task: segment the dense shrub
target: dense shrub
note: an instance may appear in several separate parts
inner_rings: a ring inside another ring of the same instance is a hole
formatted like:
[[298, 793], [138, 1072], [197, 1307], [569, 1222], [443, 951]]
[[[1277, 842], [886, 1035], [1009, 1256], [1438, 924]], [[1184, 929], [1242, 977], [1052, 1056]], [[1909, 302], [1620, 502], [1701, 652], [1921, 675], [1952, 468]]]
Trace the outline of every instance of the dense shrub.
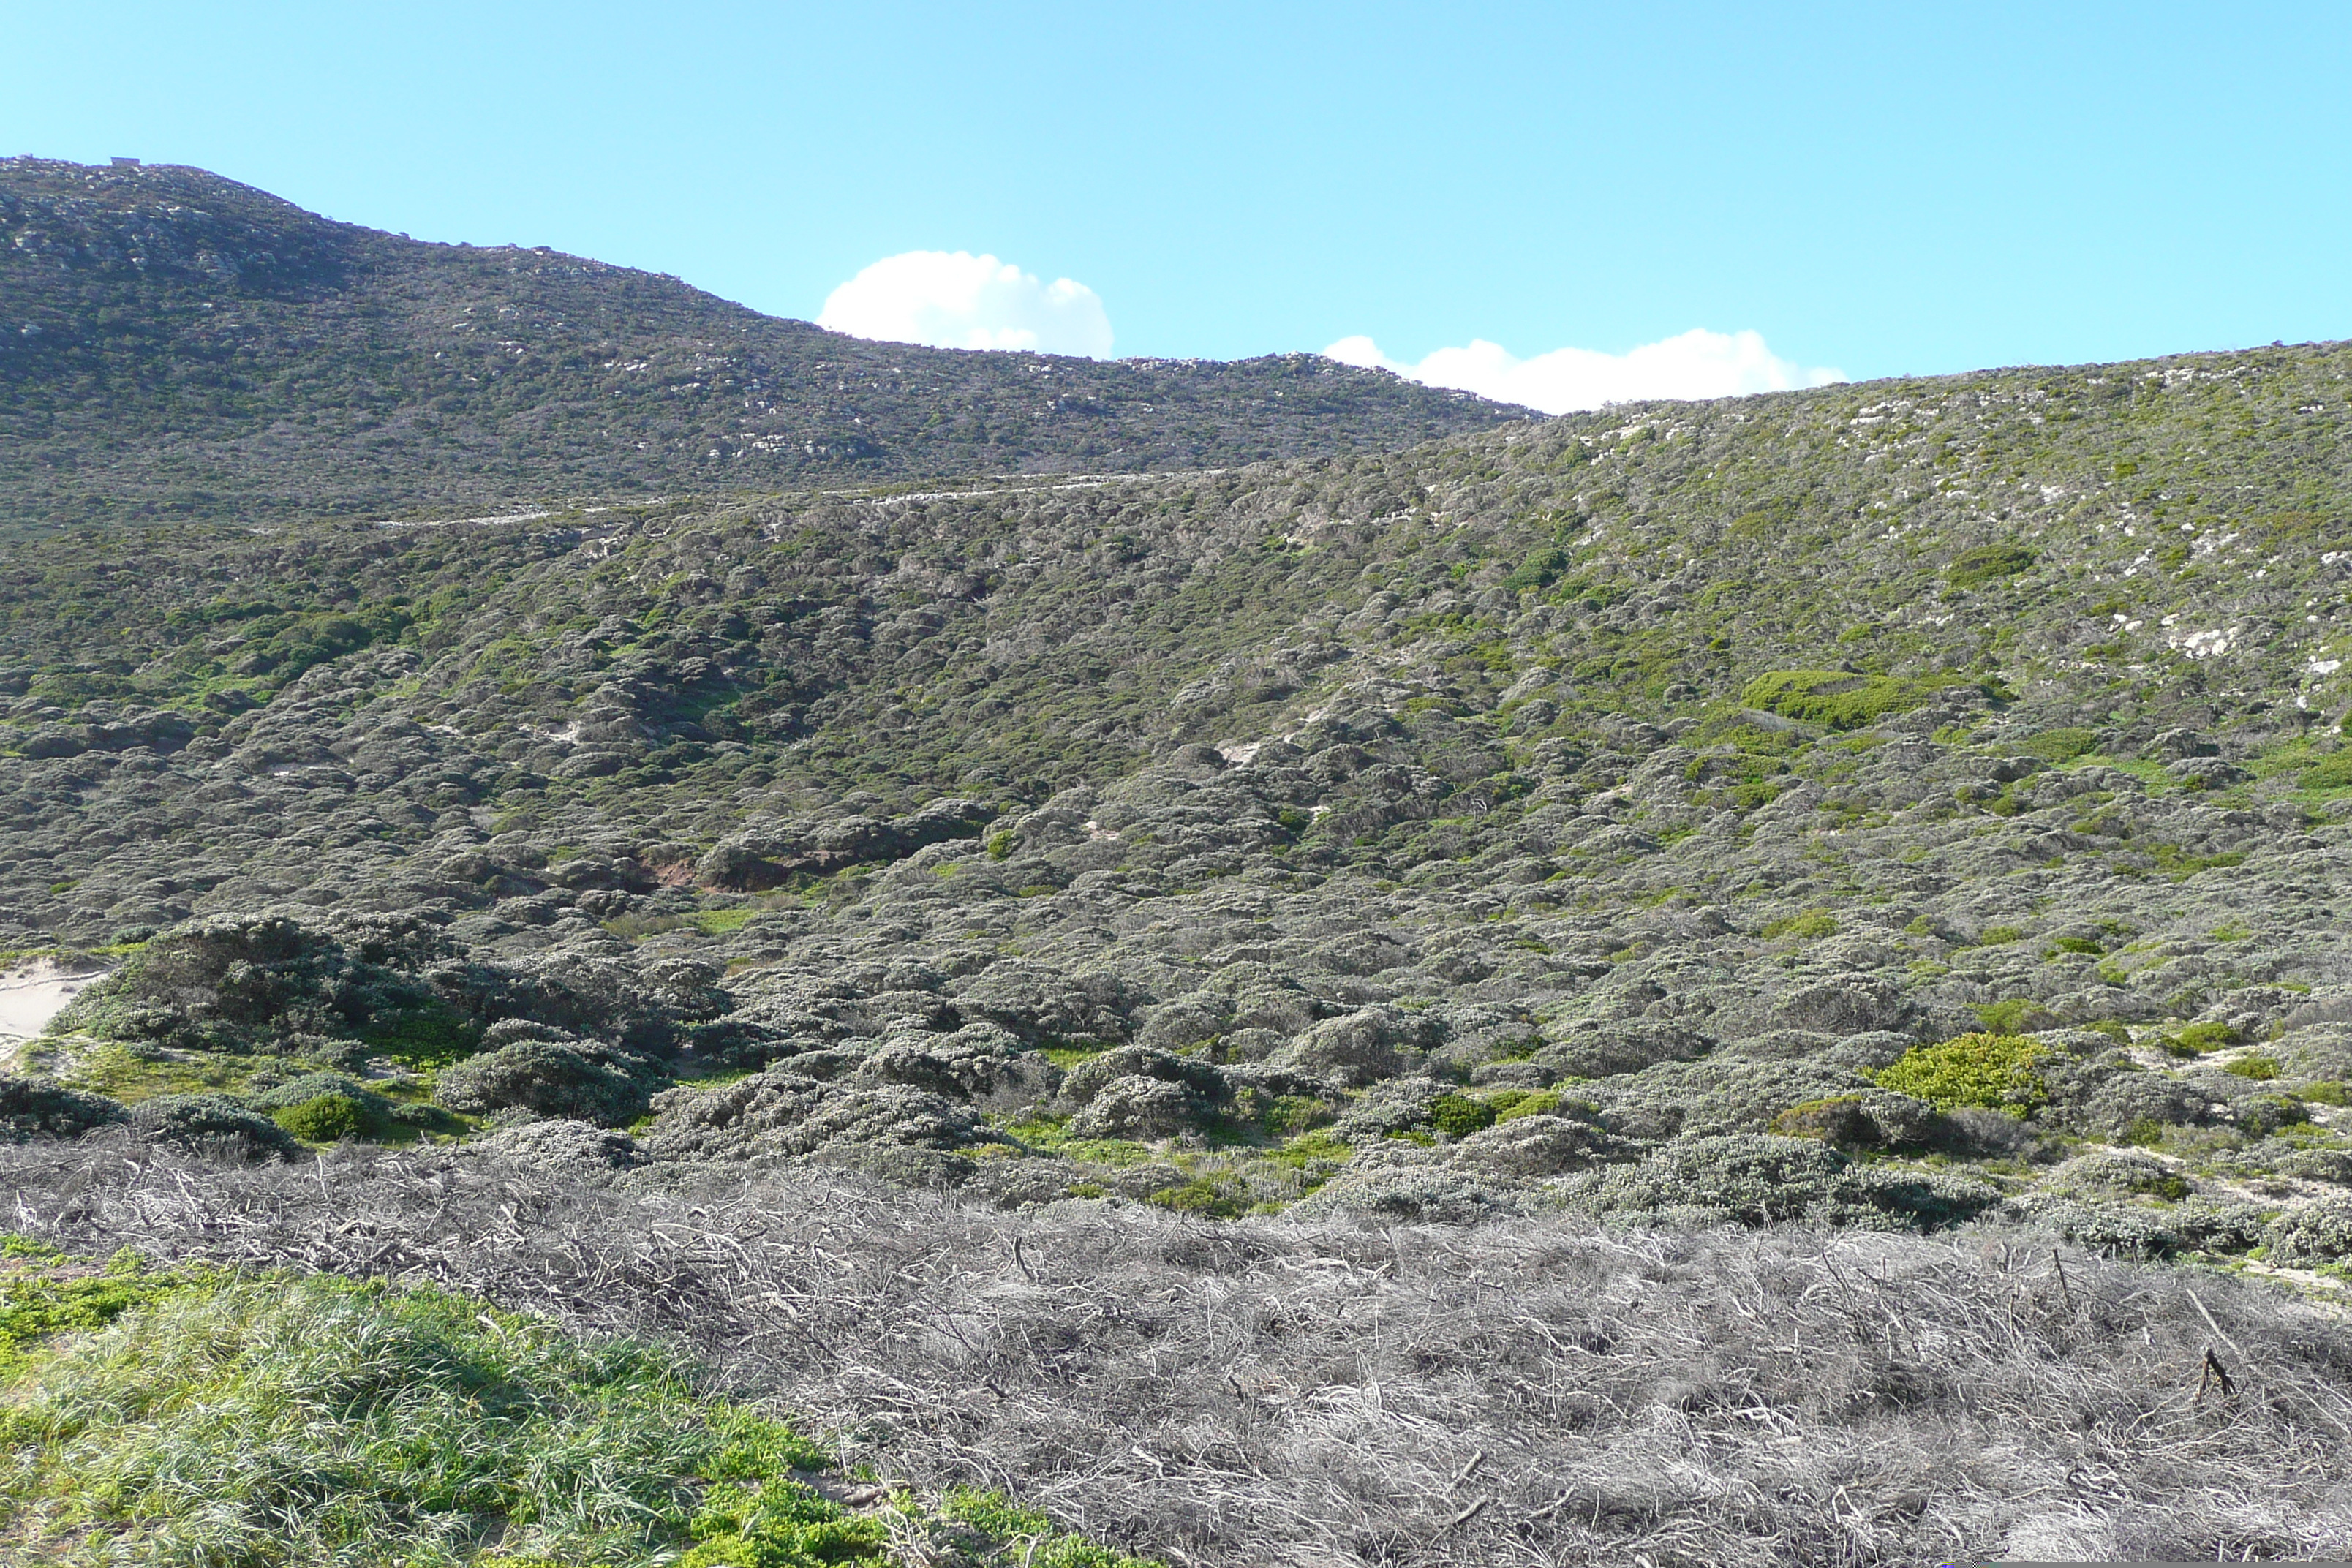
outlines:
[[2298, 1265], [2330, 1264], [2352, 1258], [2352, 1194], [2331, 1194], [2306, 1206], [2281, 1215], [2269, 1226], [2264, 1237], [2270, 1259], [2276, 1262]]
[[111, 1099], [68, 1089], [50, 1081], [15, 1074], [0, 1074], [0, 1140], [17, 1142], [33, 1137], [70, 1138], [127, 1119], [127, 1108]]
[[345, 1094], [325, 1094], [275, 1111], [273, 1119], [287, 1131], [306, 1142], [333, 1142], [362, 1136], [369, 1121], [360, 1102]]
[[241, 1102], [217, 1094], [174, 1094], [150, 1099], [131, 1109], [130, 1122], [134, 1131], [154, 1141], [194, 1151], [222, 1151], [252, 1158], [293, 1156], [300, 1152], [295, 1138], [275, 1121]]
[[1428, 1120], [1433, 1130], [1450, 1138], [1458, 1140], [1495, 1124], [1497, 1115], [1496, 1109], [1486, 1101], [1457, 1093], [1447, 1093], [1438, 1097], [1428, 1108]]
[[1694, 1220], [1711, 1218], [1757, 1226], [1804, 1218], [1883, 1227], [1931, 1228], [1965, 1220], [2000, 1203], [1999, 1192], [1983, 1183], [1948, 1173], [1861, 1167], [1817, 1141], [1768, 1135], [1733, 1134], [1694, 1139], [1656, 1148], [1637, 1164], [1581, 1179], [1570, 1189], [1573, 1202], [1604, 1212]]
[[1894, 1064], [1871, 1075], [1881, 1087], [1922, 1100], [1946, 1110], [1965, 1107], [2030, 1113], [2048, 1100], [2048, 1089], [2036, 1068], [2045, 1054], [2042, 1044], [2027, 1037], [1974, 1033], [1936, 1045], [1916, 1047]]
[[1956, 557], [1947, 571], [1947, 576], [1956, 587], [1973, 587], [2031, 569], [2037, 558], [2032, 551], [2018, 544], [1995, 544], [1968, 551]]
[[1773, 1120], [1770, 1131], [1785, 1136], [1814, 1138], [1842, 1149], [1883, 1149], [1946, 1142], [1950, 1136], [1949, 1125], [1927, 1100], [1892, 1092], [1844, 1094], [1809, 1100], [1785, 1110]]
[[450, 979], [443, 965], [455, 953], [438, 922], [427, 915], [320, 915], [315, 911], [268, 911], [260, 914], [214, 917], [186, 924], [147, 942], [115, 974], [86, 990], [60, 1016], [55, 1027], [125, 1039], [145, 1038], [190, 1048], [313, 1055], [324, 1042], [382, 1040], [385, 1049], [422, 1043], [436, 1047], [465, 1024], [459, 1011], [435, 983]]
[[603, 1126], [622, 1125], [644, 1114], [663, 1079], [654, 1065], [642, 1058], [595, 1043], [527, 1037], [490, 1049], [443, 1070], [436, 1079], [435, 1100], [452, 1110], [479, 1114], [517, 1108], [544, 1115], [568, 1117]]

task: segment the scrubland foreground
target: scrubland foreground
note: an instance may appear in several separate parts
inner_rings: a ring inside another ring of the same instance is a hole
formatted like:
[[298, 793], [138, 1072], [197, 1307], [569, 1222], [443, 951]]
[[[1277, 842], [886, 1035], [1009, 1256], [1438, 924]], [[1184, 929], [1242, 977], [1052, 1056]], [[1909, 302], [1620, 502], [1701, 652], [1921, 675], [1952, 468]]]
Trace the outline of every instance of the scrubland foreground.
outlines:
[[[2340, 1321], [2243, 1281], [2056, 1249], [2050, 1234], [1972, 1228], [1937, 1237], [1811, 1228], [1628, 1230], [1567, 1217], [1379, 1230], [1277, 1218], [1224, 1222], [1066, 1202], [1019, 1215], [823, 1173], [712, 1170], [625, 1189], [477, 1159], [344, 1150], [302, 1165], [209, 1163], [115, 1142], [6, 1150], [0, 1175], [19, 1226], [71, 1249], [136, 1248], [156, 1273], [202, 1264], [431, 1285], [544, 1314], [580, 1342], [484, 1314], [455, 1299], [269, 1283], [204, 1295], [205, 1322], [175, 1321], [169, 1298], [11, 1361], [12, 1531], [73, 1503], [80, 1524], [146, 1523], [130, 1562], [457, 1562], [519, 1493], [545, 1511], [505, 1525], [500, 1561], [650, 1562], [622, 1541], [653, 1518], [657, 1477], [611, 1468], [640, 1455], [746, 1487], [679, 1488], [678, 1514], [740, 1519], [763, 1475], [782, 1492], [830, 1462], [877, 1484], [791, 1497], [829, 1535], [769, 1555], [698, 1546], [688, 1563], [967, 1562], [1108, 1567], [1117, 1555], [985, 1495], [1007, 1490], [1085, 1534], [1180, 1563], [1929, 1563], [1987, 1558], [2244, 1560], [2352, 1552], [2352, 1352]], [[609, 1341], [686, 1346], [709, 1371]], [[482, 1436], [455, 1392], [509, 1428]], [[751, 1398], [794, 1413], [791, 1429], [751, 1415]], [[170, 1372], [127, 1376], [144, 1345]], [[394, 1494], [440, 1487], [439, 1513]], [[718, 1413], [706, 1429], [677, 1408], [696, 1400]], [[944, 1514], [895, 1490], [946, 1492]], [[415, 1452], [455, 1429], [467, 1447]]]
[[[715, 1287], [674, 1315], [726, 1376], [871, 1441], [930, 1495], [968, 1475], [1169, 1561], [1433, 1561], [1541, 1551], [1700, 1561], [1921, 1561], [2032, 1540], [2259, 1556], [2339, 1540], [2336, 1321], [2352, 1247], [2351, 751], [2351, 349], [2323, 345], [2063, 371], [2014, 371], [1517, 423], [1411, 449], [1223, 470], [699, 500], [500, 524], [80, 530], [26, 542], [0, 566], [0, 942], [53, 965], [107, 964], [0, 1080], [36, 1234], [43, 1191], [97, 1204], [126, 1241], [173, 1205], [242, 1204], [256, 1267], [356, 1261], [414, 1192], [492, 1172], [516, 1184], [495, 1261], [571, 1258], [623, 1312], [622, 1236], [656, 1272], [854, 1210], [855, 1239], [809, 1255], [803, 1284]], [[945, 1356], [952, 1391], [876, 1361], [838, 1387], [758, 1361], [766, 1336], [814, 1332], [866, 1267], [908, 1268], [910, 1360]], [[1145, 1328], [1229, 1300], [1237, 1333], [1297, 1336], [1289, 1383], [1192, 1376]], [[1084, 1401], [1167, 1374], [1193, 1406], [1119, 1446]], [[1008, 1328], [913, 1302], [984, 1272]], [[1457, 1396], [1471, 1431], [1434, 1484], [1379, 1468], [1442, 1446]], [[1059, 1407], [984, 1364], [998, 1352], [1066, 1372]], [[509, 1308], [553, 1300], [522, 1276], [453, 1279]], [[257, 1169], [177, 1173], [176, 1150], [241, 1152]], [[2183, 1406], [2209, 1347], [2238, 1383]], [[315, 1243], [267, 1217], [319, 1195]], [[1023, 1237], [1010, 1265], [931, 1266]]]

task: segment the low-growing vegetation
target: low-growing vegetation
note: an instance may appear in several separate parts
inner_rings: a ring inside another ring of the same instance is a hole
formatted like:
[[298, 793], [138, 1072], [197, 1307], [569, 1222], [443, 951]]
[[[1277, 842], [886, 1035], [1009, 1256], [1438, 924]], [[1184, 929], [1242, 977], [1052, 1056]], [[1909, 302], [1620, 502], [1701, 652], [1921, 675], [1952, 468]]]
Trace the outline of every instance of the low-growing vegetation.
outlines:
[[1895, 1062], [1874, 1075], [1880, 1087], [1922, 1099], [1944, 1110], [1965, 1107], [2027, 1113], [2039, 1109], [2048, 1100], [2048, 1089], [2036, 1068], [2045, 1053], [2041, 1042], [2025, 1037], [1974, 1033], [1933, 1046], [1913, 1047]]
[[[478, 1568], [676, 1563], [681, 1568], [880, 1568], [915, 1550], [935, 1563], [1055, 1563], [1059, 1568], [1150, 1568], [1066, 1531], [998, 1495], [960, 1489], [938, 1507], [839, 1475], [826, 1447], [791, 1426], [716, 1394], [703, 1368], [644, 1341], [578, 1338], [550, 1323], [443, 1291], [313, 1276], [248, 1274], [202, 1264], [154, 1269], [125, 1252], [100, 1269], [22, 1240], [0, 1264], [0, 1373], [7, 1379], [0, 1533], [54, 1563], [446, 1564]], [[852, 1509], [826, 1492], [866, 1499]]]
[[[1310, 1560], [1419, 1567], [1518, 1560], [1752, 1562], [2326, 1558], [2352, 1548], [2333, 1488], [2352, 1388], [2337, 1328], [2261, 1281], [2148, 1268], [2049, 1229], [1989, 1228], [1951, 1241], [1846, 1228], [1638, 1230], [1561, 1215], [1472, 1226], [1329, 1224], [1097, 1205], [1004, 1214], [826, 1172], [701, 1173], [684, 1186], [632, 1191], [520, 1168], [378, 1155], [301, 1170], [122, 1159], [51, 1143], [0, 1149], [0, 1203], [70, 1249], [99, 1234], [139, 1247], [166, 1277], [187, 1257], [294, 1255], [352, 1276], [399, 1269], [442, 1290], [498, 1302], [487, 1325], [450, 1297], [322, 1282], [288, 1305], [226, 1285], [239, 1329], [182, 1363], [193, 1373], [247, 1353], [250, 1374], [287, 1356], [323, 1392], [360, 1352], [249, 1336], [273, 1312], [343, 1314], [375, 1367], [414, 1367], [425, 1391], [467, 1366], [545, 1380], [505, 1420], [569, 1424], [576, 1447], [619, 1415], [656, 1463], [639, 1485], [728, 1466], [703, 1375], [805, 1415], [789, 1433], [826, 1435], [814, 1455], [764, 1424], [751, 1460], [833, 1495], [856, 1519], [922, 1518], [934, 1563], [962, 1530], [995, 1544], [989, 1568], [1049, 1562], [1099, 1567], [1066, 1532], [1210, 1568]], [[180, 1320], [164, 1313], [57, 1343], [103, 1365]], [[2293, 1233], [2307, 1261], [2347, 1244], [2317, 1221]], [[373, 1419], [325, 1422], [328, 1432], [394, 1430], [402, 1405], [384, 1400]], [[710, 1369], [676, 1383], [683, 1363], [647, 1345], [674, 1335]], [[2076, 1465], [2103, 1478], [2095, 1507], [2063, 1479]], [[1026, 1478], [1017, 1504], [953, 1489], [1003, 1490], [1003, 1476]], [[240, 1474], [271, 1459], [236, 1452], [218, 1460]], [[2233, 1387], [2210, 1386], [2209, 1347]], [[405, 1358], [444, 1342], [457, 1359]], [[463, 1431], [478, 1415], [441, 1402]]]
[[[2352, 788], [2334, 785], [2351, 705], [2343, 344], [1811, 389], [1758, 401], [1621, 405], [1548, 422], [1469, 412], [1423, 446], [1349, 445], [1317, 396], [1385, 384], [1295, 365], [1070, 369], [1084, 383], [1184, 388], [1089, 475], [697, 496], [673, 484], [683, 433], [775, 346], [752, 334], [733, 368], [599, 402], [650, 437], [597, 472], [678, 499], [487, 521], [405, 489], [429, 527], [357, 525], [305, 500], [335, 432], [304, 426], [274, 473], [167, 500], [145, 490], [131, 407], [120, 464], [50, 468], [19, 491], [270, 522], [36, 530], [0, 560], [0, 937], [16, 1071], [0, 1077], [0, 1151], [24, 1225], [87, 1254], [132, 1241], [163, 1260], [142, 1276], [40, 1264], [105, 1296], [182, 1279], [233, 1325], [269, 1325], [264, 1278], [321, 1311], [431, 1315], [428, 1283], [595, 1355], [625, 1342], [657, 1405], [672, 1346], [716, 1369], [666, 1405], [689, 1424], [800, 1410], [849, 1471], [727, 1478], [690, 1442], [632, 1472], [449, 1511], [442, 1552], [515, 1559], [541, 1525], [614, 1552], [1086, 1564], [1106, 1539], [1188, 1563], [1912, 1562], [1961, 1555], [2265, 1558], [2342, 1544], [2318, 1481], [2339, 1442], [2340, 1360], [2286, 1303], [2347, 1278]], [[999, 361], [967, 355], [967, 399], [897, 349], [826, 370], [828, 408], [871, 407], [866, 458], [779, 445], [730, 474], [913, 460], [893, 407], [939, 411], [914, 446], [1045, 464], [1095, 412], [1055, 361], [1023, 360], [1035, 427], [990, 429]], [[141, 1415], [58, 1439], [43, 1528], [196, 1531], [200, 1510], [71, 1493], [163, 1429]], [[396, 1531], [425, 1514], [242, 1441], [231, 1474]], [[1135, 472], [1165, 434], [1236, 456], [1228, 391], [1281, 390], [1261, 464]], [[165, 1295], [26, 1351], [127, 1388], [105, 1349], [187, 1321]], [[459, 400], [496, 428], [507, 390], [604, 374], [556, 362]], [[450, 273], [521, 308], [541, 259]], [[238, 1373], [183, 1357], [208, 1392], [179, 1412], [244, 1409]], [[478, 484], [599, 461], [592, 440], [552, 467], [502, 447]], [[397, 1415], [390, 1399], [320, 1420], [355, 1443]], [[574, 1419], [554, 1385], [483, 1417]], [[300, 294], [321, 357], [341, 352], [327, 295]], [[472, 1420], [422, 1363], [416, 1409]], [[2238, 1392], [2182, 1389], [2210, 1349]], [[805, 387], [778, 385], [761, 418], [803, 418]], [[115, 225], [110, 173], [72, 223]], [[453, 1316], [449, 1356], [492, 1356]], [[112, 288], [100, 264], [42, 289]], [[421, 425], [417, 463], [461, 460]]]

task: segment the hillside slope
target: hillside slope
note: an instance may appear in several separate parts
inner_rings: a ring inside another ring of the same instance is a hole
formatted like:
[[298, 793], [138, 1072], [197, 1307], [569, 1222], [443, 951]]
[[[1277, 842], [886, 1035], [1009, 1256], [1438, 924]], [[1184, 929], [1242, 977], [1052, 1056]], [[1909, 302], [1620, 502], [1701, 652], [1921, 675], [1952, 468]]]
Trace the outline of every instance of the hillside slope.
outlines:
[[1116, 471], [1210, 467], [1316, 453], [1390, 448], [1527, 416], [1524, 412], [1299, 353], [1235, 363], [1091, 360], [875, 343], [762, 315], [665, 278], [545, 250], [428, 244], [326, 219], [200, 169], [111, 169], [19, 157], [0, 164], [0, 523], [44, 525], [101, 518], [242, 519], [518, 509], [560, 498], [612, 500], [992, 471]]
[[1933, 1228], [1976, 1214], [2042, 1214], [2104, 1245], [2329, 1268], [2352, 1253], [2352, 961], [2340, 932], [2352, 879], [2346, 372], [2342, 345], [1623, 409], [1351, 460], [894, 496], [798, 496], [494, 525], [83, 531], [15, 552], [0, 582], [2, 941], [120, 944], [122, 970], [79, 997], [35, 1060], [83, 1097], [26, 1101], [26, 1121], [258, 1138], [484, 1129], [514, 1155], [629, 1167], [840, 1160], [1009, 1202], [1114, 1192], [1184, 1209], [1468, 1218], [1546, 1207]]

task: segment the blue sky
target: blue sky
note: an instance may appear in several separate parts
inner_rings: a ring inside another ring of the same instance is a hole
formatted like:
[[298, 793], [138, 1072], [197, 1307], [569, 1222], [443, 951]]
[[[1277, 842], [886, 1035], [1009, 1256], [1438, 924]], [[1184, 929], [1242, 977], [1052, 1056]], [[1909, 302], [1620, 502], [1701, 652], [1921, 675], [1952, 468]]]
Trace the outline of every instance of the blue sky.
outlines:
[[814, 318], [835, 288], [884, 257], [967, 250], [1091, 291], [1122, 354], [1233, 356], [1370, 337], [1391, 363], [1485, 342], [1517, 360], [1570, 348], [1618, 354], [1696, 330], [1758, 333], [1782, 368], [1872, 377], [2352, 335], [2352, 5], [69, 5], [0, 0], [0, 153], [198, 163], [339, 217], [435, 239], [540, 244], [667, 272], [772, 313]]

